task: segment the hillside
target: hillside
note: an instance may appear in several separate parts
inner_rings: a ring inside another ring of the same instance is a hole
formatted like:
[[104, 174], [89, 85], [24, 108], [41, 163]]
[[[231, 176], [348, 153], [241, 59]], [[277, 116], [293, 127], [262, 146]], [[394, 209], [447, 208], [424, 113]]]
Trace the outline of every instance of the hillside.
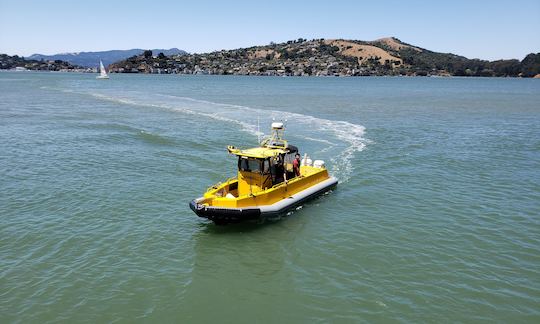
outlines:
[[300, 39], [283, 43], [230, 50], [225, 50], [201, 54], [177, 55], [159, 55], [155, 52], [145, 55], [138, 55], [110, 65], [111, 72], [128, 73], [172, 73], [195, 74], [233, 74], [237, 75], [338, 76], [391, 75], [478, 76], [520, 76], [531, 77], [540, 73], [540, 53], [527, 56], [523, 61], [515, 60], [502, 60], [490, 62], [485, 60], [471, 59], [453, 54], [438, 53], [402, 42], [398, 39], [390, 37], [371, 41], [366, 41], [335, 39]]
[[86, 72], [88, 69], [60, 60], [31, 60], [20, 57], [16, 55], [15, 56], [11, 56], [4, 54], [0, 54], [0, 69], [5, 70], [15, 69], [41, 71], [69, 71]]
[[[87, 67], [98, 67], [100, 58], [106, 66], [114, 62], [120, 61], [132, 56], [141, 54], [145, 51], [142, 49], [131, 49], [129, 50], [116, 50], [92, 52], [65, 53], [52, 55], [34, 54], [28, 57], [28, 59], [35, 60], [60, 60], [68, 62], [72, 64]], [[176, 48], [170, 49], [157, 49], [151, 50], [157, 53], [161, 52], [167, 55], [181, 55], [188, 54], [184, 51]]]

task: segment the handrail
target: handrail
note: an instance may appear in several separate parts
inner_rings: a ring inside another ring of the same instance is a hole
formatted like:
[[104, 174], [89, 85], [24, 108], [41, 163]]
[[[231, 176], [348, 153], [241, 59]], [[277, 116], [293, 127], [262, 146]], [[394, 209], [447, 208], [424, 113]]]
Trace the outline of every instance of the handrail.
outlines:
[[215, 184], [210, 186], [207, 188], [207, 192], [213, 189], [217, 190], [219, 187], [225, 183], [229, 185], [230, 185], [230, 181], [231, 182], [238, 179], [236, 178], [238, 177], [229, 177], [225, 182], [221, 182], [221, 181]]

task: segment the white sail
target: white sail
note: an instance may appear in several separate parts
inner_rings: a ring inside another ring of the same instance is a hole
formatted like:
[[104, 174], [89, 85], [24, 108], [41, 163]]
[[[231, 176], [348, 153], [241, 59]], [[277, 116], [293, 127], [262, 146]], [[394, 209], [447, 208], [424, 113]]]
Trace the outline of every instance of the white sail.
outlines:
[[100, 75], [96, 77], [99, 79], [108, 79], [109, 77], [101, 60], [100, 61]]

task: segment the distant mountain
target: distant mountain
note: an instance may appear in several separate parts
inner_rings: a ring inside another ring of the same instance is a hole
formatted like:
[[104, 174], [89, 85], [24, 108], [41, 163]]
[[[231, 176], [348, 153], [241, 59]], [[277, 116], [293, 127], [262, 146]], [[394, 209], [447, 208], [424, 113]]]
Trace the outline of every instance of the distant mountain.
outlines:
[[170, 73], [193, 74], [224, 74], [278, 76], [359, 76], [382, 75], [433, 76], [505, 76], [540, 77], [540, 53], [531, 53], [522, 62], [516, 59], [491, 61], [472, 59], [453, 54], [435, 52], [403, 42], [396, 38], [390, 37], [371, 41], [336, 39], [317, 39], [307, 40], [302, 38], [282, 43], [219, 51], [209, 53], [167, 56], [163, 55], [138, 55], [109, 65], [110, 72], [129, 73]]
[[[99, 63], [100, 58], [106, 66], [110, 64], [130, 57], [139, 55], [143, 53], [144, 49], [131, 49], [129, 50], [115, 50], [95, 52], [64, 53], [52, 55], [34, 54], [26, 58], [32, 60], [60, 60], [84, 67], [96, 67]], [[161, 53], [168, 56], [173, 55], [183, 55], [188, 53], [177, 48], [172, 48], [170, 49], [152, 49], [153, 55], [157, 55]]]

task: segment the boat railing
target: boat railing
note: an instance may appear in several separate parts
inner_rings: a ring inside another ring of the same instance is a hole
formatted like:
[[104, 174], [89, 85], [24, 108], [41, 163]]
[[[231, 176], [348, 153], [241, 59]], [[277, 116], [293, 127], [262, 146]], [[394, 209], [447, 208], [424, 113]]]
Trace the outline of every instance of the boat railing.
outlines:
[[230, 185], [230, 183], [238, 179], [235, 177], [229, 177], [225, 182], [221, 182], [221, 181], [209, 187], [208, 187], [207, 191], [215, 190], [217, 189], [224, 184]]

